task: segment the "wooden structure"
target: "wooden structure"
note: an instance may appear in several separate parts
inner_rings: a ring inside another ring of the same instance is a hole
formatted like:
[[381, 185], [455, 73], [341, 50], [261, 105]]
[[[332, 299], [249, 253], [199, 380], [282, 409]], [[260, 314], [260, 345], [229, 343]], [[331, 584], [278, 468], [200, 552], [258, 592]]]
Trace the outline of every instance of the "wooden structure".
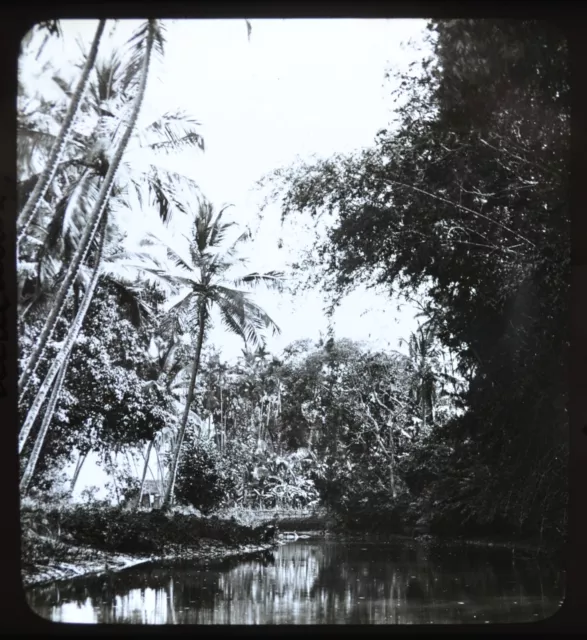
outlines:
[[144, 483], [143, 494], [140, 507], [160, 508], [163, 499], [161, 483], [156, 480], [148, 480], [146, 479]]

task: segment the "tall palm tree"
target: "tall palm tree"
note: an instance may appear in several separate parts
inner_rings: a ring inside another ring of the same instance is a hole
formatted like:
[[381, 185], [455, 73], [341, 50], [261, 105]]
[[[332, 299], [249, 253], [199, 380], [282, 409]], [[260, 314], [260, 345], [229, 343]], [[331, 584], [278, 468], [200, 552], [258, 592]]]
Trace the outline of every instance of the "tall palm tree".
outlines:
[[72, 130], [72, 126], [80, 108], [83, 95], [87, 88], [90, 75], [95, 63], [101, 38], [106, 24], [106, 20], [100, 20], [94, 38], [89, 54], [85, 62], [79, 82], [70, 102], [69, 108], [58, 136], [51, 150], [50, 156], [44, 169], [26, 203], [19, 215], [17, 222], [18, 226], [17, 245], [21, 242], [31, 221], [36, 213], [41, 201], [56, 173]]
[[235, 258], [239, 246], [250, 238], [250, 231], [245, 231], [226, 249], [222, 250], [228, 232], [236, 224], [222, 221], [226, 208], [216, 214], [212, 205], [202, 198], [199, 203], [189, 247], [190, 259], [184, 257], [175, 249], [165, 244], [167, 255], [182, 275], [170, 274], [166, 269], [148, 269], [157, 277], [177, 291], [185, 288], [185, 293], [169, 312], [171, 318], [178, 315], [183, 316], [196, 332], [196, 341], [189, 385], [184, 409], [163, 505], [168, 508], [172, 503], [180, 456], [200, 365], [203, 344], [210, 324], [213, 309], [217, 310], [225, 327], [243, 339], [246, 344], [258, 345], [261, 341], [260, 331], [269, 327], [276, 334], [280, 329], [269, 316], [249, 298], [249, 292], [235, 288], [243, 285], [254, 286], [262, 283], [277, 288], [281, 287], [283, 275], [279, 272], [252, 273], [243, 277], [229, 279], [227, 272], [237, 264], [245, 264], [247, 260]]
[[[150, 379], [145, 386], [155, 393], [170, 399], [174, 409], [170, 413], [166, 428], [154, 435], [153, 439], [149, 442], [144, 459], [144, 465], [142, 474], [137, 509], [140, 505], [153, 448], [156, 456], [160, 474], [164, 475], [161, 468], [161, 449], [166, 449], [173, 441], [172, 435], [179, 422], [176, 418], [177, 414], [185, 404], [187, 393], [188, 381], [187, 376], [189, 365], [185, 356], [185, 348], [181, 343], [180, 337], [172, 330], [167, 340], [160, 336], [152, 337], [149, 349], [152, 365], [146, 376]], [[199, 419], [193, 413], [192, 417], [197, 424]]]
[[425, 426], [434, 419], [434, 407], [436, 399], [436, 394], [438, 362], [438, 350], [435, 343], [435, 326], [433, 322], [426, 322], [418, 327], [417, 331], [412, 333], [408, 342], [409, 356], [414, 375], [412, 387], [412, 393], [420, 410], [422, 423]]
[[[124, 117], [124, 107], [133, 91], [132, 83], [133, 69], [122, 64], [121, 57], [115, 51], [108, 59], [96, 61], [94, 77], [89, 84], [88, 96], [81, 106], [85, 121], [73, 133], [67, 161], [61, 163], [60, 170], [44, 205], [45, 216], [30, 228], [24, 250], [19, 257], [19, 320], [22, 325], [26, 313], [37, 299], [47, 297], [47, 283], [60, 280], [79, 243], [85, 222], [90, 214], [88, 203], [96, 199], [104, 171], [100, 166], [104, 143], [96, 144], [96, 140], [114, 139], [116, 128]], [[109, 210], [133, 209], [127, 198], [131, 189], [137, 194], [139, 207], [143, 206], [146, 195], [150, 206], [155, 206], [163, 222], [168, 221], [174, 210], [186, 211], [176, 190], [185, 187], [190, 191], [198, 191], [196, 183], [188, 178], [152, 163], [157, 155], [192, 147], [203, 149], [203, 141], [197, 129], [199, 123], [181, 112], [163, 114], [145, 126], [137, 127], [130, 142], [128, 151], [120, 167], [118, 179], [111, 192]], [[46, 119], [40, 129], [34, 118], [35, 107], [26, 105], [26, 88], [21, 86], [22, 110], [18, 136], [23, 178], [19, 186], [22, 198], [31, 190], [30, 184], [39, 179], [30, 168], [32, 155], [38, 156], [39, 144], [46, 141]], [[72, 92], [66, 81], [56, 75], [52, 78], [69, 100]], [[140, 170], [133, 155], [138, 152], [152, 161], [145, 169]], [[58, 113], [58, 108], [47, 111], [46, 116]], [[28, 301], [22, 297], [26, 287]]]
[[91, 243], [99, 226], [114, 183], [114, 178], [137, 121], [144, 98], [151, 59], [151, 53], [156, 43], [162, 51], [163, 40], [159, 24], [157, 20], [149, 20], [134, 36], [134, 61], [141, 60], [141, 70], [139, 83], [129, 119], [103, 180], [90, 216], [88, 220], [78, 247], [69, 265], [55, 299], [52, 309], [47, 318], [36, 346], [24, 366], [19, 381], [19, 394], [24, 393], [41, 360], [46, 354], [48, 343], [53, 333], [56, 323], [63, 313], [65, 301], [71, 290], [72, 285], [88, 252]]
[[106, 219], [104, 219], [100, 242], [95, 255], [92, 276], [81, 305], [72, 324], [72, 328], [64, 345], [57, 357], [54, 361], [29, 412], [19, 435], [19, 454], [20, 454], [41, 407], [53, 381], [57, 378], [37, 437], [20, 482], [20, 489], [23, 496], [27, 492], [37, 464], [57, 403], [65, 378], [68, 360], [76, 338], [80, 331], [94, 292], [100, 277], [100, 270], [101, 256], [104, 246], [104, 241], [106, 234]]
[[[136, 255], [116, 246], [116, 241], [120, 242], [115, 225], [111, 228], [106, 227], [100, 238], [100, 248], [95, 252], [92, 274], [84, 288], [83, 300], [75, 314], [75, 318], [60, 349], [38, 389], [19, 432], [19, 455], [23, 449], [46, 398], [54, 385], [59, 388], [63, 385], [55, 381], [64, 378], [70, 353], [73, 349], [96, 290], [100, 277], [104, 277], [122, 293], [132, 316], [140, 323], [143, 314], [152, 315], [150, 308], [139, 299], [140, 290], [136, 284], [128, 280], [127, 274], [122, 274], [121, 271], [140, 269], [140, 265], [129, 266], [130, 260], [136, 261]], [[51, 419], [53, 411], [46, 407], [45, 418]], [[89, 278], [83, 269], [80, 273], [81, 282]], [[138, 258], [144, 257], [141, 253]]]
[[[96, 200], [104, 175], [103, 167], [105, 140], [113, 136], [126, 116], [124, 110], [135, 89], [132, 82], [141, 70], [137, 56], [132, 57], [128, 65], [123, 65], [120, 56], [115, 52], [108, 59], [96, 62], [94, 76], [89, 85], [88, 96], [81, 106], [86, 120], [83, 127], [73, 131], [69, 160], [61, 164], [60, 181], [62, 185], [56, 204], [50, 211], [50, 219], [35, 226], [36, 240], [31, 234], [26, 239], [37, 243], [36, 255], [26, 261], [19, 260], [19, 273], [24, 279], [33, 272], [36, 260], [37, 282], [41, 280], [40, 275], [48, 270], [52, 280], [61, 281], [80, 242], [80, 237], [89, 213], [84, 210], [84, 201]], [[124, 199], [130, 187], [134, 189], [142, 207], [146, 191], [150, 205], [157, 207], [161, 219], [166, 222], [174, 210], [186, 211], [175, 188], [186, 186], [190, 191], [197, 190], [197, 185], [186, 177], [151, 163], [146, 170], [136, 172], [136, 161], [128, 159], [120, 164], [119, 171], [126, 172], [111, 189], [110, 198], [129, 208], [129, 203]], [[133, 154], [133, 144], [143, 157], [145, 151], [167, 153], [189, 147], [196, 147], [203, 150], [203, 141], [196, 128], [199, 123], [180, 112], [164, 114], [141, 129], [134, 130], [128, 153]], [[29, 126], [23, 128], [21, 139], [37, 139], [39, 132]], [[53, 79], [69, 99], [72, 92], [65, 81], [55, 75]], [[21, 323], [26, 310], [19, 312]], [[63, 265], [59, 274], [59, 263]], [[36, 292], [43, 294], [43, 288]]]

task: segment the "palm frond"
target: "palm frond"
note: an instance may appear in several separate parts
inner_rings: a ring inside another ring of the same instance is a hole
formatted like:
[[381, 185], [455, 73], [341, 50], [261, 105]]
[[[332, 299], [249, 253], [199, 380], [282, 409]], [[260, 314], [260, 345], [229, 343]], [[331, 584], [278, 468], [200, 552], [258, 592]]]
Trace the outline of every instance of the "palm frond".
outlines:
[[120, 82], [120, 92], [127, 95], [133, 95], [133, 89], [140, 83], [141, 70], [148, 38], [150, 34], [154, 34], [154, 47], [157, 51], [161, 51], [162, 43], [162, 33], [159, 21], [150, 19], [140, 25], [127, 42], [125, 48], [125, 53], [127, 58], [123, 63], [124, 69], [122, 72]]
[[263, 284], [272, 289], [283, 290], [284, 276], [283, 272], [277, 271], [270, 271], [265, 273], [261, 273], [255, 272], [234, 280], [235, 287], [245, 285], [253, 287]]
[[149, 267], [164, 271], [164, 266], [150, 252], [135, 251], [131, 251], [119, 246], [119, 248], [113, 251], [109, 251], [103, 262], [103, 273], [118, 274], [122, 271], [131, 272], [135, 277], [139, 277], [140, 273], [146, 271]]
[[159, 140], [144, 145], [148, 148], [168, 153], [179, 151], [185, 148], [196, 147], [203, 151], [205, 150], [204, 139], [196, 129], [201, 124], [181, 111], [177, 111], [170, 113], [165, 113], [157, 120], [153, 122], [145, 129], [146, 133], [153, 133], [157, 135]]
[[129, 281], [121, 277], [115, 273], [107, 273], [106, 278], [114, 288], [118, 294], [121, 305], [126, 309], [132, 324], [136, 327], [141, 327], [145, 320], [153, 321], [155, 317], [154, 310], [142, 298], [143, 287], [138, 283]]
[[56, 276], [56, 263], [67, 263], [71, 258], [83, 231], [89, 208], [96, 197], [98, 188], [86, 175], [78, 184], [72, 185], [70, 190], [57, 204], [53, 212], [53, 216], [43, 231], [43, 239], [37, 254], [39, 282]]
[[184, 318], [181, 314], [168, 312], [163, 318], [161, 322], [160, 329], [165, 333], [169, 333], [178, 335], [183, 333], [184, 329]]
[[167, 347], [167, 348], [161, 355], [161, 359], [160, 366], [163, 371], [169, 374], [172, 370], [176, 362], [176, 355], [178, 351], [178, 345], [176, 341], [172, 340]]
[[19, 176], [29, 176], [34, 173], [40, 173], [45, 162], [56, 139], [56, 135], [48, 131], [43, 131], [28, 125], [19, 125], [17, 131], [17, 167]]
[[223, 314], [229, 314], [232, 319], [233, 323], [237, 323], [241, 329], [239, 335], [243, 336], [246, 341], [255, 345], [259, 344], [260, 340], [259, 331], [266, 329], [270, 329], [274, 335], [280, 333], [280, 328], [262, 308], [248, 298], [248, 293], [243, 291], [232, 289], [222, 286], [217, 285], [214, 289], [210, 297], [218, 306]]
[[129, 72], [124, 70], [121, 58], [118, 51], [113, 51], [108, 59], [100, 59], [96, 63], [92, 80], [89, 87], [88, 95], [92, 109], [100, 115], [105, 116], [108, 114], [100, 112], [101, 106], [124, 90], [123, 83], [126, 79], [124, 74]]
[[203, 200], [199, 202], [197, 215], [194, 221], [194, 245], [201, 254], [209, 247], [209, 239], [212, 229], [212, 207], [207, 201]]
[[165, 249], [167, 257], [176, 266], [189, 274], [193, 274], [194, 268], [190, 263], [190, 261], [181, 256], [177, 250], [161, 239], [155, 234], [149, 231], [144, 240], [146, 242], [152, 243], [151, 246], [157, 246]]
[[[23, 143], [25, 139], [37, 145], [47, 147], [47, 155], [57, 136], [49, 132], [36, 129], [29, 125], [19, 125], [17, 128], [17, 134], [19, 143]], [[34, 151], [37, 147], [33, 147], [30, 151]]]
[[58, 75], [56, 73], [52, 78], [53, 82], [58, 86], [68, 99], [71, 99], [75, 90], [75, 86], [72, 82], [68, 82]]
[[252, 238], [252, 233], [249, 227], [233, 242], [233, 244], [225, 250], [226, 255], [232, 258], [236, 253], [238, 249], [242, 244], [251, 240]]
[[231, 332], [240, 337], [247, 344], [249, 341], [250, 332], [246, 332], [246, 326], [244, 322], [244, 314], [234, 313], [239, 311], [236, 307], [227, 300], [223, 298], [215, 300], [220, 311], [222, 321], [225, 327]]
[[165, 170], [151, 164], [146, 171], [136, 176], [136, 172], [129, 172], [131, 184], [133, 187], [141, 208], [145, 201], [145, 190], [148, 204], [156, 209], [160, 218], [165, 224], [169, 222], [175, 210], [186, 215], [187, 209], [183, 199], [177, 193], [183, 188], [187, 193], [196, 192], [195, 197], [197, 197], [198, 186], [194, 181], [175, 172]]
[[188, 314], [193, 311], [194, 303], [194, 297], [192, 292], [188, 292], [180, 301], [176, 303], [170, 308], [169, 313], [179, 313]]
[[150, 20], [151, 27], [154, 29], [154, 49], [155, 53], [162, 57], [164, 56], [165, 38], [166, 25], [160, 20]]
[[66, 236], [72, 237], [74, 242], [78, 239], [83, 230], [88, 208], [88, 201], [93, 201], [97, 196], [97, 185], [90, 180], [90, 171], [85, 171], [78, 183], [71, 184], [63, 196], [56, 204], [53, 217], [48, 225], [45, 242], [45, 246], [48, 251], [55, 251], [59, 242], [64, 240]]
[[[234, 205], [226, 205], [217, 213], [210, 226], [209, 241], [209, 247], [214, 248], [219, 247], [224, 241], [227, 233], [231, 228], [235, 226], [236, 222], [230, 222], [222, 223], [221, 221], [224, 214], [227, 209]], [[204, 205], [209, 207], [210, 219], [212, 219], [213, 208], [211, 204], [207, 203]]]
[[188, 287], [192, 292], [199, 284], [190, 278], [170, 274], [167, 269], [153, 268], [143, 265], [137, 265], [137, 268], [141, 268], [146, 273], [148, 273], [155, 277], [157, 281], [173, 294], [177, 294], [182, 287]]

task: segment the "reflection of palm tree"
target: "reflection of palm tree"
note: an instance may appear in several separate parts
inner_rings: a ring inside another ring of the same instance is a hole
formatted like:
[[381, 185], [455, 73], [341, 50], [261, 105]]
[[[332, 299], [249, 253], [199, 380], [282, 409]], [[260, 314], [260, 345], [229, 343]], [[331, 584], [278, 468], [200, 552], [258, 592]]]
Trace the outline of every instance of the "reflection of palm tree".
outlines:
[[168, 610], [167, 620], [172, 624], [176, 624], [175, 606], [174, 597], [174, 583], [173, 578], [174, 577], [170, 576], [168, 584], [168, 590], [166, 590], [167, 600], [167, 612]]

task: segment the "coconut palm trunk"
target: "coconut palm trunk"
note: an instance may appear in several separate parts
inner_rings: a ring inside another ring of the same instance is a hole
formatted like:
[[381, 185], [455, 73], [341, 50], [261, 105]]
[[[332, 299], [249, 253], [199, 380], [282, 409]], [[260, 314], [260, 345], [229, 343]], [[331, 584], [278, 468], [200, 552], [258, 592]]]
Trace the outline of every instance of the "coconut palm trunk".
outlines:
[[137, 121], [144, 98], [156, 28], [156, 20], [149, 20], [140, 83], [131, 114], [127, 126], [103, 181], [94, 206], [77, 249], [65, 275], [35, 348], [24, 367], [18, 383], [20, 397], [24, 394], [41, 360], [45, 357], [48, 344], [51, 338], [58, 320], [62, 315], [66, 299], [71, 291], [72, 285], [78, 274], [81, 266], [86, 257], [101, 220], [114, 183], [114, 178]]
[[[82, 326], [87, 312], [89, 308], [100, 277], [100, 269], [102, 253], [105, 240], [106, 227], [104, 219], [104, 227], [96, 256], [91, 280], [86, 291], [81, 305], [69, 330], [65, 343], [55, 358], [44, 379], [28, 412], [19, 434], [19, 454], [21, 453], [47, 396], [60, 370], [66, 368], [68, 359]], [[50, 413], [49, 420], [53, 415], [47, 409], [45, 416]]]
[[182, 419], [179, 435], [174, 454], [169, 480], [162, 507], [169, 508], [172, 504], [180, 457], [188, 420], [191, 405], [193, 401], [196, 380], [199, 370], [202, 348], [204, 340], [207, 319], [206, 306], [206, 301], [204, 300], [200, 303], [198, 335], [190, 382], [187, 393], [186, 402]]
[[149, 442], [149, 443], [146, 455], [145, 456], [145, 460], [143, 472], [141, 480], [140, 490], [138, 500], [136, 507], [136, 511], [140, 508], [143, 496], [146, 477], [149, 466], [149, 462], [151, 455], [151, 451], [154, 444], [154, 439]]
[[106, 231], [106, 224], [104, 219], [104, 227], [98, 249], [95, 258], [95, 263], [92, 276], [81, 305], [75, 318], [64, 346], [54, 361], [27, 415], [19, 436], [19, 455], [22, 450], [47, 394], [54, 380], [55, 384], [30, 456], [21, 481], [20, 488], [23, 493], [27, 492], [39, 458], [56, 406], [64, 382], [70, 355], [84, 320], [100, 276], [100, 266]]
[[72, 496], [80, 474], [82, 468], [89, 454], [89, 450], [84, 453], [80, 454], [72, 479], [69, 491], [69, 495]]
[[20, 484], [21, 495], [25, 496], [30, 486], [30, 483], [37, 465], [40, 455], [51, 421], [64, 382], [67, 369], [67, 359], [62, 365], [60, 369], [58, 378], [55, 384], [34, 446], [24, 471]]
[[25, 235], [28, 227], [33, 219], [44, 196], [56, 173], [72, 131], [72, 126], [81, 105], [82, 99], [88, 85], [90, 75], [95, 63], [106, 20], [100, 20], [94, 38], [90, 51], [83, 69], [82, 74], [71, 101], [59, 134], [52, 147], [49, 158], [44, 169], [17, 220], [18, 228], [17, 245], [21, 242]]
[[281, 286], [282, 276], [281, 272], [254, 273], [228, 281], [225, 274], [236, 262], [234, 256], [238, 245], [250, 238], [250, 231], [243, 232], [224, 252], [224, 257], [212, 250], [221, 247], [228, 231], [236, 223], [222, 223], [222, 216], [226, 208], [215, 215], [212, 205], [204, 200], [200, 200], [198, 213], [195, 218], [189, 259], [185, 259], [173, 248], [165, 244], [168, 254], [175, 262], [177, 268], [188, 274], [188, 278], [180, 277], [159, 268], [146, 270], [176, 289], [181, 289], [188, 283], [190, 287], [182, 299], [169, 312], [171, 318], [187, 314], [197, 322], [199, 328], [195, 353], [185, 407], [178, 437], [175, 447], [169, 482], [166, 488], [164, 507], [169, 508], [173, 497], [180, 455], [200, 364], [201, 352], [211, 308], [217, 308], [224, 325], [232, 332], [242, 338], [245, 344], [258, 344], [260, 340], [259, 329], [270, 328], [277, 334], [279, 329], [272, 319], [242, 291], [231, 287], [244, 285], [250, 287], [263, 283], [276, 288]]

